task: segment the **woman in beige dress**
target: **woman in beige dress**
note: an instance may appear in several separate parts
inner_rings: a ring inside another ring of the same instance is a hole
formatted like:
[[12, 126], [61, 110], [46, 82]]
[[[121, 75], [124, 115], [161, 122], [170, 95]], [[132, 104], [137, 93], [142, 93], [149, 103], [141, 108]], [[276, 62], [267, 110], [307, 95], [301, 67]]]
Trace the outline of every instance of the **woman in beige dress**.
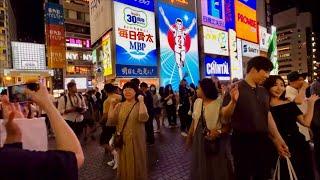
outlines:
[[[148, 119], [148, 115], [146, 107], [144, 103], [143, 95], [136, 98], [137, 93], [137, 89], [135, 85], [129, 82], [124, 85], [123, 90], [124, 96], [126, 100], [122, 103], [116, 104], [114, 100], [110, 107], [108, 117], [108, 121], [111, 121], [116, 124], [117, 132], [120, 132], [123, 127], [122, 133], [124, 144], [121, 149], [118, 150], [119, 154], [119, 163], [117, 175], [118, 179], [123, 180], [147, 180], [147, 165], [145, 131], [145, 123]], [[128, 117], [126, 125], [124, 126], [127, 117]]]

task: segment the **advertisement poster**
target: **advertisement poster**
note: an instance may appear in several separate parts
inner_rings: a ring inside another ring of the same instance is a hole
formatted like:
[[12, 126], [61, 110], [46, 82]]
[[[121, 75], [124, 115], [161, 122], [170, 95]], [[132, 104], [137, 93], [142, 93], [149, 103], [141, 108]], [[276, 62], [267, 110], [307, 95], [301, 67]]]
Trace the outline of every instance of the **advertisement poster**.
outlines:
[[112, 26], [112, 5], [113, 1], [111, 0], [90, 0], [89, 4], [90, 22], [90, 27], [91, 43], [93, 44], [104, 35], [104, 33], [108, 31]]
[[158, 20], [159, 24], [160, 48], [160, 56], [161, 70], [160, 75], [161, 81], [161, 85], [164, 86], [168, 84], [171, 84], [174, 90], [178, 90], [178, 87], [181, 79], [185, 78], [189, 83], [193, 83], [197, 85], [200, 78], [199, 75], [198, 44], [197, 28], [196, 23], [196, 14], [185, 10], [174, 7], [164, 3], [158, 2], [159, 14]]
[[124, 4], [125, 4], [135, 7], [137, 7], [145, 10], [152, 11], [153, 13], [154, 9], [154, 0], [113, 0]]
[[270, 39], [271, 35], [268, 33], [267, 32], [267, 28], [260, 26], [259, 27], [259, 36], [260, 50], [266, 52], [268, 51], [268, 48], [270, 43]]
[[234, 1], [236, 0], [224, 0], [225, 2], [225, 26], [226, 30], [232, 29], [235, 30], [235, 6]]
[[221, 80], [230, 80], [231, 75], [230, 70], [230, 61], [228, 57], [217, 57], [205, 56], [205, 65], [206, 75], [207, 77], [212, 76], [218, 77], [220, 81]]
[[273, 64], [274, 68], [270, 73], [272, 75], [278, 75], [279, 69], [278, 57], [277, 50], [277, 30], [275, 26], [272, 26], [271, 29], [271, 34], [269, 46], [268, 51], [268, 56]]
[[211, 54], [222, 55], [227, 56], [229, 55], [228, 40], [228, 34], [227, 32], [203, 26], [203, 35], [204, 41], [203, 39], [204, 45], [204, 53]]
[[242, 55], [245, 57], [252, 57], [259, 56], [260, 54], [259, 45], [257, 44], [242, 40]]
[[112, 68], [112, 62], [111, 45], [111, 38], [110, 33], [107, 33], [102, 39], [102, 59], [103, 71], [103, 75], [106, 76], [111, 75], [113, 73]]
[[256, 10], [249, 7], [242, 3], [237, 0], [235, 2], [236, 22], [236, 27], [237, 37], [242, 39], [256, 43], [258, 43], [258, 39], [257, 24]]
[[253, 9], [256, 10], [257, 2], [256, 1], [258, 0], [237, 0], [240, 2]]
[[[150, 11], [145, 10], [114, 1], [115, 16], [117, 19], [115, 22], [116, 51], [116, 68], [117, 76], [127, 77], [150, 76], [148, 77], [157, 76], [157, 60], [156, 43], [155, 24], [155, 20], [154, 13]], [[147, 71], [142, 71], [142, 75], [136, 72], [140, 68], [147, 68]]]
[[59, 4], [47, 2], [45, 6], [45, 15], [47, 24], [63, 25], [64, 25], [64, 17], [63, 6], [62, 6]]
[[225, 30], [225, 7], [224, 0], [202, 0], [201, 2], [201, 6], [202, 24], [204, 25], [218, 29]]
[[243, 78], [242, 61], [240, 61], [241, 57], [239, 60], [238, 55], [237, 42], [236, 33], [234, 30], [230, 29], [229, 30], [229, 41], [230, 57], [231, 75], [231, 79], [238, 78], [238, 79], [242, 79]]
[[176, 7], [180, 9], [189, 10], [187, 11], [195, 12], [195, 8], [196, 6], [195, 1], [197, 0], [158, 0], [169, 5]]
[[243, 76], [241, 78], [245, 77], [244, 76], [244, 74], [246, 74], [245, 72], [246, 68], [245, 70], [243, 62], [242, 47], [242, 40], [237, 38], [237, 49], [238, 57], [237, 55], [239, 64], [240, 65], [242, 70], [242, 74], [239, 74]]

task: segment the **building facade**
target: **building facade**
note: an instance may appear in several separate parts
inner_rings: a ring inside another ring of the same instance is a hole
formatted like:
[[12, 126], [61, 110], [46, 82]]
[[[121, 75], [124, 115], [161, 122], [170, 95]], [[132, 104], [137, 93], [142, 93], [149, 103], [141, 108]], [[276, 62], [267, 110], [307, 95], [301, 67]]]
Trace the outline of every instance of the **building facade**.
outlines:
[[311, 41], [312, 29], [312, 18], [311, 13], [307, 12], [301, 12], [296, 8], [292, 8], [285, 11], [278, 13], [273, 16], [273, 22], [277, 29], [277, 42], [278, 54], [279, 70], [279, 74], [285, 78], [287, 74], [293, 71], [297, 71], [301, 73], [306, 73], [310, 78], [312, 74], [312, 45]]
[[93, 66], [92, 61], [92, 51], [90, 39], [90, 25], [89, 6], [88, 1], [84, 0], [60, 0], [60, 4], [63, 5], [64, 11], [66, 38], [66, 56], [67, 62], [66, 73], [66, 77], [92, 77], [92, 70]]
[[11, 81], [10, 77], [4, 77], [4, 69], [12, 68], [12, 60], [11, 45], [11, 41], [13, 41], [17, 39], [16, 20], [10, 2], [10, 0], [0, 0], [0, 86], [6, 84], [5, 81]]

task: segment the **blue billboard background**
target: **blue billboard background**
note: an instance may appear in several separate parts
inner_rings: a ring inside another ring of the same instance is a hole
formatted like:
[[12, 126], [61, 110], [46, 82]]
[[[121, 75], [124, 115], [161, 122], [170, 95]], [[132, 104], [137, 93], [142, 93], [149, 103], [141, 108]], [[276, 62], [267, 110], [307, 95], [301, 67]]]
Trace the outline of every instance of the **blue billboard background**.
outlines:
[[63, 6], [59, 4], [48, 2], [50, 3], [46, 3], [45, 7], [45, 11], [46, 23], [49, 24], [60, 25], [64, 25], [64, 17]]
[[238, 1], [253, 9], [256, 10], [256, 0], [240, 0]]
[[123, 3], [129, 5], [143, 9], [148, 10], [154, 12], [154, 0], [113, 0], [115, 1]]
[[229, 57], [213, 57], [206, 55], [205, 58], [205, 68], [206, 76], [210, 76], [214, 75], [216, 77], [220, 78], [222, 77], [229, 78], [231, 77], [230, 68], [230, 61]]
[[116, 65], [116, 70], [118, 78], [119, 77], [153, 77], [157, 76], [157, 68], [155, 65], [154, 67], [148, 66], [139, 66], [121, 65]]
[[234, 1], [236, 0], [225, 0], [225, 24], [226, 30], [232, 29], [235, 30], [235, 3]]
[[[182, 70], [184, 78], [190, 83], [197, 85], [199, 80], [200, 80], [199, 71], [198, 46], [197, 31], [197, 25], [192, 26], [194, 18], [196, 20], [196, 14], [192, 12], [188, 11], [169, 5], [165, 3], [158, 2], [158, 8], [159, 12], [161, 7], [164, 11], [165, 15], [172, 27], [176, 22], [178, 18], [183, 21], [184, 30], [192, 27], [191, 31], [187, 35], [190, 40], [190, 49], [186, 48], [185, 62]], [[161, 86], [164, 86], [168, 84], [171, 84], [174, 90], [178, 90], [179, 85], [181, 77], [180, 78], [179, 69], [175, 59], [176, 55], [175, 51], [168, 39], [170, 29], [167, 25], [161, 13], [158, 13], [159, 34], [160, 38], [160, 74], [160, 78]], [[183, 45], [186, 46], [186, 44]]]

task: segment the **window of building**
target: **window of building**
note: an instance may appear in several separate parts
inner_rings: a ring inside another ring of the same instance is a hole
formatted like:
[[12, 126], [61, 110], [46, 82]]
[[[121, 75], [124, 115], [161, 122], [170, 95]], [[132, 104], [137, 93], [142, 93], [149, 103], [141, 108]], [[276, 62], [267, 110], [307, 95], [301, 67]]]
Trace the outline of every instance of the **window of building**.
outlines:
[[85, 17], [84, 13], [81, 12], [77, 12], [77, 20], [85, 21]]
[[[2, 30], [2, 34], [5, 34], [5, 30]], [[1, 26], [1, 22], [0, 24]]]
[[77, 19], [77, 12], [72, 10], [69, 10], [68, 13], [70, 19]]
[[6, 49], [3, 49], [3, 54], [6, 54]]
[[300, 29], [298, 29], [297, 32], [300, 32]]
[[85, 22], [90, 22], [90, 17], [89, 13], [85, 13]]
[[69, 10], [68, 9], [64, 9], [64, 18], [67, 19], [69, 18]]
[[66, 32], [80, 33], [83, 34], [90, 34], [90, 29], [91, 28], [82, 26], [70, 24], [65, 24], [66, 30]]
[[299, 63], [299, 67], [300, 66], [303, 64]]

